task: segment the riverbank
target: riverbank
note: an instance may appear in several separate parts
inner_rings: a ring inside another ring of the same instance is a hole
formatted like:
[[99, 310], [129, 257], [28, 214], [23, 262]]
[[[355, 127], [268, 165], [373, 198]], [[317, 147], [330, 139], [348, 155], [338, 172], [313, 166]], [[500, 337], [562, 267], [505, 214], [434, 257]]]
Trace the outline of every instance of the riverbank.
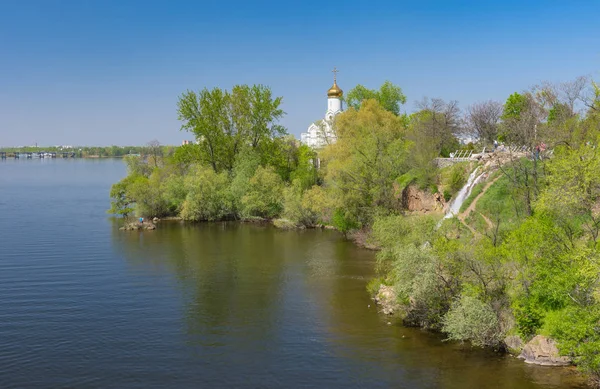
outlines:
[[[505, 338], [506, 346], [500, 349], [491, 347], [489, 349], [494, 350], [512, 355], [524, 360], [525, 363], [530, 363], [537, 364], [541, 366], [568, 366], [570, 361], [559, 355], [555, 342], [545, 337], [538, 336], [525, 344], [518, 337], [512, 336]], [[387, 318], [382, 321], [381, 325], [386, 325], [386, 322], [396, 323], [402, 326], [413, 327], [415, 323], [408, 323], [403, 320], [408, 313], [403, 309], [397, 294], [391, 286], [381, 285], [376, 294], [372, 296], [377, 306], [381, 316]], [[172, 228], [173, 223], [195, 226], [210, 225], [216, 223], [191, 223], [183, 221], [178, 218], [171, 218], [168, 220], [158, 220], [154, 222], [160, 227], [160, 223], [166, 223], [165, 228]], [[262, 218], [248, 218], [250, 219], [237, 221], [241, 224], [262, 224], [272, 226], [276, 226], [273, 220], [269, 220]], [[432, 328], [423, 327], [434, 333], [441, 334], [439, 330]], [[477, 356], [476, 348], [471, 351]], [[289, 228], [280, 228], [282, 231], [289, 230]], [[319, 226], [318, 229], [325, 229], [325, 226]], [[216, 222], [219, 226], [221, 222]], [[575, 377], [572, 378], [577, 381]]]

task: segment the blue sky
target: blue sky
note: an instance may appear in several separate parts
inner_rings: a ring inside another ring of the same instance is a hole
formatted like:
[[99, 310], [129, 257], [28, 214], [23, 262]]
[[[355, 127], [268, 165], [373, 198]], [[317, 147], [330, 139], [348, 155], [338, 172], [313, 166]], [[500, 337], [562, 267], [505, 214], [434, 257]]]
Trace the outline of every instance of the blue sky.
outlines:
[[311, 122], [322, 117], [326, 108], [326, 91], [332, 83], [331, 68], [339, 67], [338, 84], [346, 91], [358, 83], [374, 88], [387, 79], [401, 86], [408, 98], [405, 111], [413, 111], [415, 102], [425, 96], [457, 100], [463, 108], [476, 101], [491, 99], [504, 101], [509, 94], [543, 81], [564, 81], [588, 74], [600, 81], [600, 1], [393, 1], [389, 2], [341, 1], [254, 2], [246, 1], [116, 1], [0, 0], [0, 146], [34, 144], [112, 145], [143, 144], [154, 138], [165, 144], [179, 144], [192, 136], [179, 130], [176, 111], [177, 98], [185, 90], [258, 83], [269, 85], [277, 95], [283, 96], [286, 116], [282, 123], [297, 137]]

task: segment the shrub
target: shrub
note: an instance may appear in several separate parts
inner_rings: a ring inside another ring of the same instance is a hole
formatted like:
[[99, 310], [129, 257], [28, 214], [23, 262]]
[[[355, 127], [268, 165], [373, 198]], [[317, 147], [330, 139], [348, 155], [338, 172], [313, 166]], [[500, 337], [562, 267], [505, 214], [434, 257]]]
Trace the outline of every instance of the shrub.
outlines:
[[275, 219], [273, 220], [273, 224], [276, 228], [283, 229], [295, 229], [299, 226], [293, 221], [288, 219], [281, 218], [283, 219]]
[[445, 191], [444, 189], [443, 195], [444, 199], [446, 202], [450, 201], [451, 197], [452, 199], [452, 194], [446, 189]]
[[449, 187], [452, 193], [457, 193], [465, 184], [467, 180], [467, 176], [466, 170], [464, 165], [460, 164], [457, 164], [452, 167], [449, 179]]
[[302, 182], [299, 180], [294, 180], [292, 184], [284, 190], [284, 207], [283, 216], [296, 224], [300, 224], [306, 226], [314, 226], [318, 220], [318, 214], [308, 207], [303, 200]]
[[212, 168], [196, 166], [188, 175], [185, 179], [185, 186], [188, 192], [182, 208], [181, 216], [186, 220], [199, 221], [205, 220], [210, 221], [222, 219], [232, 214], [233, 208], [229, 191], [229, 182], [227, 174], [224, 172], [217, 174]]
[[334, 207], [333, 201], [331, 197], [323, 187], [315, 185], [303, 193], [302, 200], [302, 207], [312, 213], [316, 217], [316, 221], [319, 221], [323, 223], [330, 223], [332, 218]]
[[338, 208], [333, 214], [332, 219], [332, 225], [341, 232], [346, 237], [351, 230], [356, 229], [360, 227], [358, 223], [353, 216], [343, 210]]
[[234, 210], [237, 214], [243, 213], [242, 198], [245, 196], [249, 189], [249, 182], [257, 170], [260, 165], [260, 157], [259, 155], [248, 150], [241, 152], [236, 159], [233, 170], [232, 175], [233, 176], [230, 187], [230, 191]]
[[272, 167], [261, 167], [257, 169], [255, 175], [249, 180], [247, 193], [242, 198], [243, 214], [250, 216], [257, 216], [267, 218], [274, 218], [281, 214], [283, 210], [283, 194], [284, 186], [281, 178]]
[[171, 214], [178, 214], [181, 210], [184, 202], [187, 196], [187, 191], [184, 180], [183, 176], [174, 174], [166, 178], [161, 184], [161, 190], [169, 212]]
[[443, 318], [443, 331], [448, 334], [448, 340], [469, 341], [475, 346], [486, 346], [497, 347], [504, 337], [496, 314], [490, 305], [474, 297], [467, 295], [463, 295], [453, 302], [450, 309]]
[[562, 310], [550, 313], [547, 318], [547, 322], [545, 328], [551, 337], [557, 341], [559, 350], [562, 355], [566, 355], [574, 357], [574, 361], [584, 372], [588, 373], [594, 382], [600, 383], [600, 355], [597, 350], [600, 350], [600, 334], [598, 330], [598, 324], [600, 321], [600, 310], [596, 306], [588, 307], [578, 307], [572, 306]]
[[149, 178], [142, 176], [137, 176], [135, 180], [129, 185], [127, 191], [132, 199], [134, 199], [136, 204], [136, 213], [138, 216], [155, 217], [160, 217], [168, 214], [168, 206], [162, 195], [160, 176], [158, 172], [153, 172]]

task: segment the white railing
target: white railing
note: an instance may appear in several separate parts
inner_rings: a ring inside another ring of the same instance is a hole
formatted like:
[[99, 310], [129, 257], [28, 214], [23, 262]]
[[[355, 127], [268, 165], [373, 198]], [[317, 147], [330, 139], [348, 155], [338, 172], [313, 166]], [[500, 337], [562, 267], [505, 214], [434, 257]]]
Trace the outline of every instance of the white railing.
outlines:
[[450, 159], [454, 161], [466, 161], [470, 159], [474, 151], [470, 150], [458, 150], [453, 153], [450, 153]]

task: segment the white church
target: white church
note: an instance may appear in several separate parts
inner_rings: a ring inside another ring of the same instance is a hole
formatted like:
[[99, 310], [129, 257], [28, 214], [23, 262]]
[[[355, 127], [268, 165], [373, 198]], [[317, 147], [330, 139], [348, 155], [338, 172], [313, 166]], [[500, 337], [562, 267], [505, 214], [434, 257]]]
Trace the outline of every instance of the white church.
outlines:
[[328, 107], [324, 119], [318, 121], [312, 124], [308, 127], [307, 132], [301, 134], [301, 142], [313, 148], [320, 148], [336, 141], [336, 136], [333, 127], [333, 122], [336, 115], [342, 112], [342, 99], [343, 92], [338, 86], [336, 80], [336, 73], [338, 72], [334, 67], [334, 81], [333, 86], [327, 91], [328, 103]]

